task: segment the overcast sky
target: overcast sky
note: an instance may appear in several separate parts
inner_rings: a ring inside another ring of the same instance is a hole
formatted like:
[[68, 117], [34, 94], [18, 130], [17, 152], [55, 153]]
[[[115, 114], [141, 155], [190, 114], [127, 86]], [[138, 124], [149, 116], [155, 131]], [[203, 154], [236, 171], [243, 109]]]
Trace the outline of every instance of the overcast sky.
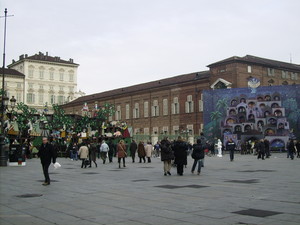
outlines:
[[[0, 15], [4, 16], [4, 8], [8, 8], [8, 14], [15, 16], [8, 18], [7, 25], [6, 66], [14, 59], [18, 59], [19, 55], [24, 54], [32, 55], [39, 52], [48, 52], [52, 56], [57, 56], [67, 60], [72, 57], [75, 63], [80, 64], [78, 71], [78, 89], [90, 94], [187, 73], [206, 70], [208, 64], [233, 56], [244, 56], [248, 54], [283, 61], [289, 62], [291, 57], [293, 63], [300, 64], [300, 0], [253, 0], [249, 1], [233, 0], [50, 0], [0, 0]], [[4, 19], [2, 17], [0, 26], [1, 32], [0, 47], [2, 64]]]

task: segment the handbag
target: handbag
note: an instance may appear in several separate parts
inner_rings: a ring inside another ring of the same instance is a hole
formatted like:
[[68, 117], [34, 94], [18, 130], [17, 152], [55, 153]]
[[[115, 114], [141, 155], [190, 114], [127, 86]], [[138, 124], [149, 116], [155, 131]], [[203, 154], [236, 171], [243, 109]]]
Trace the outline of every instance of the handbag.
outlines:
[[90, 160], [89, 159], [85, 159], [84, 164], [85, 166], [90, 165]]
[[120, 146], [125, 155], [125, 157], [127, 157], [127, 153], [123, 148], [120, 144]]

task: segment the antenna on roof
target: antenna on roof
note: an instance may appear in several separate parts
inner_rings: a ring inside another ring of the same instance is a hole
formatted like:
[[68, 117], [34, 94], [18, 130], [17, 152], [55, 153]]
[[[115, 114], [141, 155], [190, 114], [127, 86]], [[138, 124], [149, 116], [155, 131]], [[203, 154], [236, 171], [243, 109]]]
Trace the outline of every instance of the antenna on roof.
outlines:
[[292, 54], [290, 52], [290, 63], [292, 63]]

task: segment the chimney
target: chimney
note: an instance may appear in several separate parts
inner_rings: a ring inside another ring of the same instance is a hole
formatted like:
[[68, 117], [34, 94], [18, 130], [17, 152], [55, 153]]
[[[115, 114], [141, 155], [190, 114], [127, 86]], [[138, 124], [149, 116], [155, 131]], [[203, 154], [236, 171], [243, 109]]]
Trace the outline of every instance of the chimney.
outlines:
[[70, 57], [69, 62], [73, 63], [73, 59], [71, 58]]
[[28, 54], [25, 54], [25, 58], [29, 57], [28, 56]]
[[13, 58], [12, 63], [15, 63], [15, 60]]
[[24, 59], [24, 54], [23, 54], [19, 56], [19, 60], [20, 60]]
[[48, 56], [48, 52], [46, 52], [46, 56]]

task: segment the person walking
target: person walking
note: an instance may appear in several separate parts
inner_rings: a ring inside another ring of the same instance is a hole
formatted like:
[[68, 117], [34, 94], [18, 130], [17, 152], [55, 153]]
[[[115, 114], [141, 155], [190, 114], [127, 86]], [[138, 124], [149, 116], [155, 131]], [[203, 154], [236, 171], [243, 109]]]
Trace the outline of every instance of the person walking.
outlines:
[[171, 144], [167, 137], [166, 137], [161, 141], [160, 145], [161, 153], [161, 160], [164, 164], [164, 176], [171, 175], [170, 171], [171, 169], [171, 160], [175, 159], [174, 158], [174, 154], [172, 149]]
[[103, 164], [105, 164], [108, 152], [109, 152], [109, 147], [105, 141], [106, 140], [103, 140], [101, 145], [100, 148], [101, 159], [103, 160]]
[[193, 150], [192, 157], [194, 160], [194, 161], [193, 165], [191, 171], [193, 174], [198, 163], [198, 168], [197, 172], [199, 172], [196, 174], [200, 175], [201, 171], [202, 164], [202, 160], [203, 160], [205, 156], [204, 151], [204, 149], [201, 143], [201, 139], [198, 139], [196, 144], [193, 145]]
[[151, 143], [152, 142], [147, 142], [146, 146], [145, 147], [146, 156], [149, 164], [150, 162], [151, 164], [151, 158], [153, 147]]
[[93, 161], [97, 169], [96, 157], [97, 159], [97, 145], [96, 141], [97, 143], [96, 139], [93, 139], [93, 141], [89, 146], [89, 168], [93, 167], [92, 166], [92, 163]]
[[87, 167], [87, 163], [86, 162], [88, 158], [89, 154], [89, 150], [86, 143], [84, 141], [82, 145], [79, 149], [79, 153], [78, 151], [79, 158], [83, 161], [82, 162], [81, 168], [85, 167], [85, 168]]
[[133, 141], [131, 142], [129, 150], [130, 150], [130, 154], [132, 158], [132, 163], [136, 162], [135, 161], [135, 157], [137, 148], [137, 144], [136, 144], [135, 140], [131, 140]]
[[184, 165], [187, 165], [187, 154], [188, 146], [186, 142], [185, 143], [180, 135], [177, 140], [177, 141], [174, 142], [173, 147], [174, 154], [175, 158], [175, 162], [174, 162], [177, 166], [177, 174], [181, 176], [182, 176], [184, 171], [183, 172]]
[[226, 150], [230, 152], [230, 161], [233, 161], [234, 159], [234, 153], [236, 146], [235, 142], [231, 139], [233, 138], [230, 138], [228, 142], [226, 144]]
[[48, 143], [48, 139], [47, 137], [43, 137], [42, 140], [42, 145], [41, 145], [37, 154], [40, 158], [43, 170], [44, 178], [45, 176], [45, 182], [42, 184], [45, 186], [50, 185], [50, 179], [48, 170], [51, 163], [51, 160], [55, 164], [57, 155], [52, 145], [53, 144]]
[[77, 162], [78, 158], [78, 148], [76, 142], [72, 143], [74, 144], [71, 143], [68, 148], [69, 148], [71, 159], [72, 160], [76, 160]]
[[258, 154], [257, 159], [263, 158], [262, 159], [262, 160], [266, 159], [264, 158], [265, 156], [265, 144], [264, 139], [262, 139], [258, 142], [257, 147]]
[[265, 149], [266, 158], [269, 158], [271, 156], [270, 151], [270, 142], [266, 139], [264, 139]]
[[160, 149], [161, 151], [160, 147], [160, 143], [158, 141], [154, 146], [154, 156], [158, 158], [160, 157]]
[[107, 142], [109, 149], [108, 153], [109, 163], [111, 163], [113, 162], [114, 152], [114, 145], [111, 139], [109, 139], [108, 144]]
[[146, 154], [144, 144], [140, 141], [138, 145], [138, 151], [139, 163], [142, 163], [142, 158], [145, 164], [146, 161], [145, 158]]
[[292, 161], [294, 159], [294, 155], [296, 147], [295, 146], [296, 141], [295, 141], [291, 139], [290, 138], [288, 145], [288, 150], [289, 156], [291, 159]]
[[123, 140], [120, 140], [119, 144], [117, 146], [117, 154], [118, 158], [119, 168], [121, 168], [121, 160], [123, 160], [123, 167], [126, 167], [125, 163], [125, 159], [127, 156], [126, 148], [125, 144]]
[[300, 158], [300, 141], [297, 141], [296, 145], [297, 153], [297, 158]]

